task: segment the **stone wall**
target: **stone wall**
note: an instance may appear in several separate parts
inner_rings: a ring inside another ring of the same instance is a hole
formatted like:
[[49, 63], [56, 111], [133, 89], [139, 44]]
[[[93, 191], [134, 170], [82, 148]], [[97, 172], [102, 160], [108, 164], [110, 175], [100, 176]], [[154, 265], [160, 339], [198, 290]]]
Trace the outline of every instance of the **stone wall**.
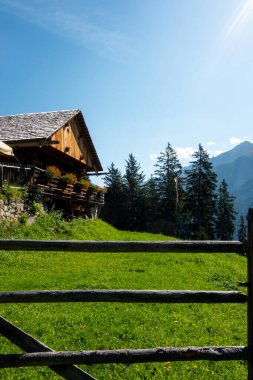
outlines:
[[17, 219], [23, 215], [24, 215], [25, 211], [25, 207], [24, 200], [20, 199], [17, 199], [9, 201], [0, 199], [0, 220], [10, 219], [14, 220]]

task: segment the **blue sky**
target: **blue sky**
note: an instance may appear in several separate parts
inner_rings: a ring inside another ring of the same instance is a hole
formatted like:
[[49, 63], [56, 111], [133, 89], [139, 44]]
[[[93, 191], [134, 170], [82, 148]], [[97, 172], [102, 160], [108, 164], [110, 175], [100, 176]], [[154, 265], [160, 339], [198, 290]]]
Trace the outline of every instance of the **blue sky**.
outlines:
[[0, 29], [1, 115], [79, 108], [83, 113], [104, 169], [112, 162], [123, 172], [126, 160], [130, 152], [135, 155], [147, 177], [152, 173], [156, 157], [166, 146], [169, 141], [176, 150], [184, 165], [200, 142], [212, 156], [227, 150], [244, 140], [253, 141], [252, 121], [253, 117], [252, 97], [253, 89], [253, 0], [54, 0], [0, 0]]

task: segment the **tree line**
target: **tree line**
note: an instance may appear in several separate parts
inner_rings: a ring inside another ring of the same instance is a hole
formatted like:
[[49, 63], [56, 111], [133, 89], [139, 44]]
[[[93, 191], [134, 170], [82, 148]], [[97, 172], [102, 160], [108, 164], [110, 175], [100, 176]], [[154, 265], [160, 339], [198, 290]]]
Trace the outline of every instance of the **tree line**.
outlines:
[[169, 142], [165, 151], [161, 152], [157, 159], [154, 172], [149, 179], [145, 181], [145, 176], [134, 155], [130, 154], [126, 161], [125, 172], [123, 176], [114, 163], [112, 163], [104, 180], [105, 184], [108, 188], [105, 198], [105, 205], [100, 216], [107, 222], [120, 229], [135, 231], [146, 231], [156, 233], [161, 233], [182, 238], [201, 239], [210, 239], [229, 240], [233, 238], [235, 227], [235, 218], [234, 197], [229, 194], [227, 182], [223, 179], [218, 185], [217, 176], [213, 169], [208, 153], [200, 144], [192, 156], [192, 160], [187, 168], [183, 170], [176, 153]]

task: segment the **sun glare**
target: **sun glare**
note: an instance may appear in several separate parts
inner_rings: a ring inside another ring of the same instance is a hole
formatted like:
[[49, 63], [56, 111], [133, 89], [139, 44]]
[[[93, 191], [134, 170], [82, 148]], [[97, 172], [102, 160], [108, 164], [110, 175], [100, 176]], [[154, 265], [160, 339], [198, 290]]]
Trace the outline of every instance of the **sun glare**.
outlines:
[[253, 10], [253, 0], [245, 0], [247, 1], [243, 1], [236, 11], [234, 15], [234, 16], [229, 24], [225, 34], [225, 39], [227, 39], [240, 27], [244, 24], [245, 24], [251, 15]]

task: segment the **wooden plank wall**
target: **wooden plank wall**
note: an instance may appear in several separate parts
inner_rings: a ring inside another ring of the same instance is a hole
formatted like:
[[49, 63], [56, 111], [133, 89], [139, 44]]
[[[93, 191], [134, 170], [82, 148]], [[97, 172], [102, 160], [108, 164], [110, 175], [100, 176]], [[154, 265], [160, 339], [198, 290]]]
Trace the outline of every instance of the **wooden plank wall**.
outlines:
[[59, 141], [59, 144], [54, 144], [52, 147], [62, 152], [91, 167], [95, 167], [92, 162], [92, 158], [86, 143], [82, 134], [81, 128], [75, 120], [72, 120], [65, 126], [60, 129], [55, 133], [51, 136], [51, 140]]

